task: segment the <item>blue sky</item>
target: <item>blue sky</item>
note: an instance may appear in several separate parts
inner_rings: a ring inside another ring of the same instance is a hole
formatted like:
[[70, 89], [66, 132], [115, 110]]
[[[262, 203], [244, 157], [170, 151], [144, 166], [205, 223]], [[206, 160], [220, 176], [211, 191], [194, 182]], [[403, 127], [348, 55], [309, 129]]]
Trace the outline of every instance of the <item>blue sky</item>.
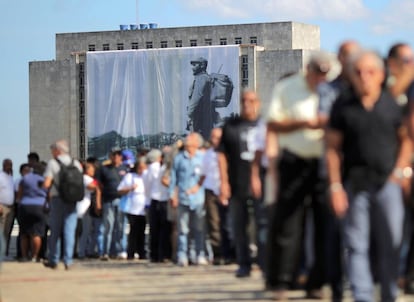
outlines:
[[111, 30], [118, 29], [120, 24], [137, 24], [137, 15], [140, 23], [154, 22], [164, 27], [287, 21], [294, 21], [319, 25], [321, 29], [321, 48], [334, 52], [341, 41], [352, 38], [358, 40], [363, 46], [374, 49], [385, 55], [391, 44], [401, 40], [414, 46], [414, 0], [371, 0], [367, 1], [355, 0], [174, 0], [140, 0], [137, 11], [137, 0], [48, 0], [36, 1], [28, 0], [12, 1], [0, 0], [0, 87], [1, 91], [0, 102], [0, 160], [9, 156], [15, 163], [15, 174], [18, 174], [18, 165], [24, 162], [29, 151], [29, 97], [28, 62], [55, 59], [55, 33]]

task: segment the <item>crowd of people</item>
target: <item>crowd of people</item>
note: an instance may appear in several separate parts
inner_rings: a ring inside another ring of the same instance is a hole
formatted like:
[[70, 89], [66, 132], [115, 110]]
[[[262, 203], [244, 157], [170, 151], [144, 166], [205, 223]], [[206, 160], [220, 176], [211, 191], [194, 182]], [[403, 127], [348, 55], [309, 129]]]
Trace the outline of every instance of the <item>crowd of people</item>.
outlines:
[[11, 160], [5, 158], [0, 176], [0, 228], [5, 239], [7, 254], [11, 230], [15, 217], [20, 225], [17, 252], [19, 261], [43, 261], [45, 266], [55, 269], [62, 258], [66, 269], [72, 269], [73, 259], [98, 258], [104, 262], [114, 258], [132, 261], [138, 259], [159, 263], [172, 261], [180, 266], [237, 263], [236, 278], [249, 278], [254, 262], [262, 272], [266, 290], [273, 291], [275, 300], [284, 300], [288, 289], [303, 287], [308, 299], [324, 299], [323, 285], [330, 284], [332, 301], [343, 301], [344, 284], [348, 283], [355, 301], [374, 302], [375, 282], [381, 286], [380, 300], [384, 302], [397, 300], [399, 287], [408, 294], [414, 294], [414, 244], [412, 176], [412, 163], [414, 132], [414, 52], [409, 45], [402, 43], [393, 45], [385, 59], [373, 51], [364, 49], [355, 41], [344, 41], [338, 50], [338, 62], [343, 66], [340, 73], [332, 82], [326, 79], [332, 67], [332, 58], [323, 52], [315, 52], [310, 58], [305, 71], [286, 76], [275, 85], [269, 107], [262, 116], [259, 94], [249, 89], [242, 92], [239, 116], [227, 120], [223, 127], [212, 129], [209, 142], [204, 142], [200, 133], [192, 132], [172, 146], [136, 152], [115, 148], [110, 151], [108, 160], [102, 163], [93, 158], [80, 162], [70, 156], [67, 142], [61, 139], [50, 146], [52, 158], [45, 164], [36, 153], [29, 153], [28, 162], [20, 167], [21, 179], [13, 181]]

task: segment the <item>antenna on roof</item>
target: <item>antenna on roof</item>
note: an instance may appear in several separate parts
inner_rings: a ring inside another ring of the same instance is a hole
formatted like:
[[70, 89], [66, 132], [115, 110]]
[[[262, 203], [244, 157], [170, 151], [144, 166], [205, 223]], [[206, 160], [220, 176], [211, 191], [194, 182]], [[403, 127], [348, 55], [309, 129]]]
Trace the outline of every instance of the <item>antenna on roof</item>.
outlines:
[[136, 23], [137, 25], [140, 24], [139, 21], [139, 0], [136, 0]]

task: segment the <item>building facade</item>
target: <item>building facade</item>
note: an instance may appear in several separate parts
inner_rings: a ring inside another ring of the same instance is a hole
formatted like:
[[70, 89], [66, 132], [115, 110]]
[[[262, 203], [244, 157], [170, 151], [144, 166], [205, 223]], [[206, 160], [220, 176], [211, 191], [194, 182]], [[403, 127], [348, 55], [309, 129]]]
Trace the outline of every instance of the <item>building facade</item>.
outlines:
[[29, 62], [30, 144], [31, 150], [39, 153], [42, 158], [49, 158], [49, 146], [54, 140], [64, 138], [69, 141], [72, 154], [79, 158], [87, 157], [85, 89], [86, 78], [85, 63], [85, 54], [89, 51], [99, 51], [183, 47], [193, 47], [215, 45], [240, 45], [240, 77], [241, 89], [246, 87], [258, 91], [266, 109], [274, 84], [284, 75], [302, 70], [311, 52], [320, 48], [320, 31], [318, 26], [292, 22], [247, 24], [151, 29], [56, 34], [56, 60]]

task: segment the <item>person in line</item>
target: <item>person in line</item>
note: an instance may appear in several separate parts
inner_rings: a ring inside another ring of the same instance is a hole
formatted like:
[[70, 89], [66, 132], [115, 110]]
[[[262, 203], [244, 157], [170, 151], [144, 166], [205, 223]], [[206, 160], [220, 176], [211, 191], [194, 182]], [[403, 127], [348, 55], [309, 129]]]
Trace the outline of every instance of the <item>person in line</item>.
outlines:
[[[177, 247], [177, 265], [184, 267], [189, 265], [188, 248], [188, 238], [190, 232], [195, 240], [196, 264], [201, 265], [207, 265], [208, 262], [205, 256], [204, 227], [204, 191], [201, 178], [202, 155], [198, 150], [202, 144], [202, 139], [199, 133], [192, 132], [186, 137], [184, 145], [184, 150], [177, 154], [173, 161], [170, 177], [169, 195], [172, 206], [177, 209], [178, 240]], [[178, 199], [175, 191], [177, 187], [178, 191]]]
[[148, 167], [147, 182], [147, 192], [150, 203], [149, 213], [150, 229], [150, 258], [152, 262], [163, 262], [168, 259], [171, 259], [171, 224], [168, 220], [168, 188], [162, 184], [161, 179], [165, 172], [166, 166], [162, 161], [162, 152], [157, 149], [152, 149], [147, 155], [148, 160], [150, 163]]
[[51, 153], [53, 158], [48, 161], [44, 176], [43, 188], [50, 190], [51, 201], [50, 202], [50, 227], [49, 250], [48, 261], [44, 263], [46, 267], [56, 269], [60, 258], [60, 241], [63, 235], [64, 239], [63, 246], [63, 260], [66, 271], [70, 269], [73, 263], [73, 257], [75, 242], [75, 235], [77, 220], [76, 203], [70, 203], [64, 202], [58, 191], [60, 179], [59, 178], [61, 168], [60, 164], [68, 166], [72, 163], [82, 172], [82, 167], [79, 161], [73, 159], [69, 153], [69, 146], [66, 140], [58, 140], [50, 146]]
[[125, 198], [125, 205], [119, 207], [126, 213], [130, 226], [130, 231], [128, 236], [127, 259], [129, 260], [133, 260], [137, 252], [140, 260], [147, 259], [145, 248], [145, 237], [146, 215], [146, 207], [148, 203], [145, 190], [145, 185], [146, 157], [140, 157], [132, 171], [126, 174], [117, 188], [119, 194]]
[[327, 119], [322, 117], [318, 110], [319, 98], [317, 87], [325, 80], [331, 64], [329, 56], [322, 52], [315, 52], [311, 57], [306, 67], [306, 73], [299, 73], [281, 81], [275, 86], [268, 114], [268, 131], [277, 134], [281, 153], [278, 165], [279, 176], [278, 195], [276, 199], [276, 205], [271, 215], [268, 237], [268, 257], [266, 273], [266, 288], [274, 291], [276, 300], [285, 299], [287, 289], [292, 282], [298, 265], [303, 227], [305, 203], [308, 196], [314, 219], [314, 238], [315, 258], [306, 285], [306, 298], [319, 299], [323, 298], [321, 289], [325, 281], [325, 271], [324, 258], [325, 238], [324, 234], [328, 208], [326, 202], [324, 181], [320, 174], [321, 160], [323, 153], [323, 128]]
[[19, 214], [18, 218], [20, 230], [20, 235], [22, 259], [24, 261], [40, 261], [40, 255], [39, 255], [42, 244], [42, 238], [45, 232], [46, 224], [46, 216], [44, 212], [44, 206], [47, 196], [47, 192], [43, 187], [44, 178], [43, 175], [45, 167], [38, 163], [32, 165], [32, 171], [24, 175], [20, 183], [16, 199], [19, 205]]
[[[412, 147], [403, 122], [403, 109], [387, 90], [381, 89], [385, 76], [384, 62], [375, 52], [364, 50], [354, 56], [349, 65], [354, 93], [341, 96], [333, 106], [326, 136], [326, 155], [329, 181], [330, 201], [335, 214], [344, 220], [345, 247], [348, 253], [348, 275], [354, 301], [374, 301], [374, 280], [372, 268], [376, 268], [376, 276], [381, 288], [381, 302], [396, 301], [398, 291], [397, 284], [399, 261], [399, 254], [403, 231], [404, 210], [401, 184], [406, 176], [407, 169], [410, 165]], [[371, 257], [375, 253], [375, 260]]]
[[[254, 160], [256, 151], [255, 147], [256, 135], [258, 135], [258, 129], [260, 106], [260, 101], [256, 93], [250, 90], [245, 90], [241, 97], [241, 116], [227, 121], [223, 127], [222, 137], [219, 145], [217, 151], [220, 179], [220, 192], [219, 196], [221, 203], [225, 206], [229, 205], [231, 229], [235, 246], [237, 263], [239, 267], [235, 273], [235, 277], [242, 278], [250, 276], [252, 261], [249, 246], [252, 240], [249, 237], [247, 227], [249, 223], [249, 208], [253, 208], [256, 227], [257, 239], [261, 238], [261, 227], [259, 223], [261, 219], [261, 199], [253, 196], [250, 185], [252, 161]], [[263, 254], [263, 248], [259, 246], [258, 255]], [[261, 260], [259, 255], [259, 262], [261, 265]]]

